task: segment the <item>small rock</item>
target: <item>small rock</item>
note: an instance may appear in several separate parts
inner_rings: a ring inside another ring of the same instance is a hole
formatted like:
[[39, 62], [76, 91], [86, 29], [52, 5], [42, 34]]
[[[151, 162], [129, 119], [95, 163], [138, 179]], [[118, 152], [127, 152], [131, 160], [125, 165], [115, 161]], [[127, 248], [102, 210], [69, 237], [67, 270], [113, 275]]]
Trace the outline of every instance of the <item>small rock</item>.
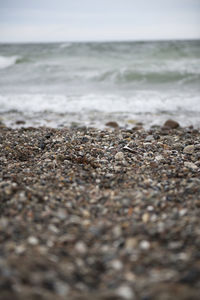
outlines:
[[123, 298], [124, 299], [131, 300], [135, 299], [135, 295], [130, 287], [125, 285], [120, 286], [117, 290], [117, 295]]
[[15, 253], [20, 255], [24, 253], [26, 249], [24, 245], [20, 245], [15, 248]]
[[78, 253], [83, 254], [85, 254], [87, 251], [87, 247], [84, 242], [80, 241], [78, 241], [75, 245], [75, 249]]
[[63, 162], [65, 160], [65, 156], [59, 153], [56, 155], [56, 161], [59, 162]]
[[16, 123], [16, 125], [24, 125], [26, 122], [23, 120], [17, 120]]
[[136, 248], [137, 244], [137, 242], [136, 238], [128, 238], [125, 243], [125, 246], [126, 250], [131, 251], [135, 248]]
[[56, 215], [57, 215], [57, 217], [61, 220], [65, 220], [67, 216], [66, 210], [62, 209], [59, 209]]
[[149, 250], [150, 246], [150, 243], [148, 241], [144, 240], [140, 242], [140, 249], [145, 250]]
[[154, 210], [154, 207], [150, 205], [150, 206], [147, 207], [147, 210], [151, 212]]
[[55, 225], [51, 224], [48, 226], [48, 229], [52, 232], [56, 234], [60, 231], [58, 229]]
[[121, 236], [122, 232], [121, 227], [117, 225], [117, 227], [116, 225], [113, 229], [113, 234], [115, 238], [119, 238]]
[[191, 162], [184, 162], [184, 166], [190, 169], [195, 170], [199, 168], [193, 163]]
[[160, 161], [164, 159], [162, 155], [157, 155], [155, 158], [155, 160]]
[[119, 128], [119, 127], [118, 123], [114, 121], [109, 121], [111, 122], [108, 122], [104, 125], [114, 128]]
[[185, 209], [181, 209], [179, 212], [179, 215], [182, 217], [186, 215], [187, 213], [187, 209], [183, 208]]
[[70, 288], [66, 282], [65, 283], [61, 281], [56, 281], [55, 284], [55, 289], [58, 295], [59, 294], [61, 296], [66, 297], [69, 292]]
[[116, 259], [116, 260], [111, 261], [110, 266], [111, 268], [117, 270], [115, 271], [120, 271], [123, 267], [123, 265], [121, 261]]
[[175, 129], [179, 127], [180, 126], [179, 123], [173, 120], [170, 119], [168, 120], [164, 123], [164, 127], [171, 129]]
[[122, 169], [122, 167], [120, 166], [114, 166], [114, 171], [117, 173], [121, 171]]
[[83, 143], [85, 143], [89, 142], [90, 138], [91, 137], [88, 138], [87, 136], [83, 136], [81, 142]]
[[38, 146], [39, 146], [40, 149], [44, 150], [46, 146], [46, 144], [42, 141], [40, 141]]
[[39, 242], [37, 238], [33, 236], [31, 236], [28, 238], [28, 242], [30, 245], [34, 245], [33, 246], [38, 244], [38, 242]]
[[147, 213], [144, 213], [142, 216], [142, 220], [145, 224], [146, 223], [149, 221], [150, 217], [151, 216]]
[[115, 159], [116, 160], [120, 161], [124, 160], [124, 156], [123, 152], [118, 152], [117, 154], [116, 152]]
[[154, 140], [154, 136], [152, 135], [148, 135], [145, 139], [146, 142], [152, 142], [150, 141]]
[[51, 133], [47, 133], [45, 136], [46, 139], [49, 139], [53, 134], [50, 132]]
[[200, 144], [197, 144], [193, 147], [195, 147], [195, 150], [200, 150]]
[[193, 145], [189, 145], [187, 146], [183, 149], [184, 154], [185, 153], [188, 154], [192, 154], [194, 152], [195, 146]]

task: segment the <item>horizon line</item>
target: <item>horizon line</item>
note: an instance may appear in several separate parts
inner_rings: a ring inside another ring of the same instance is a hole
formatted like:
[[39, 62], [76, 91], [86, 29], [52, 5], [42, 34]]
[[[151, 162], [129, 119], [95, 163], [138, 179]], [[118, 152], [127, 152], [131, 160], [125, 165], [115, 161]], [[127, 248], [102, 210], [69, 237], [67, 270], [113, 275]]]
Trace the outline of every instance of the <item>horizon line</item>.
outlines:
[[0, 44], [51, 44], [70, 43], [120, 43], [125, 42], [123, 43], [140, 42], [161, 42], [180, 41], [200, 41], [200, 36], [199, 38], [195, 37], [197, 38], [173, 38], [151, 39], [115, 39], [103, 40], [105, 39], [99, 40], [70, 40], [50, 41], [0, 41]]

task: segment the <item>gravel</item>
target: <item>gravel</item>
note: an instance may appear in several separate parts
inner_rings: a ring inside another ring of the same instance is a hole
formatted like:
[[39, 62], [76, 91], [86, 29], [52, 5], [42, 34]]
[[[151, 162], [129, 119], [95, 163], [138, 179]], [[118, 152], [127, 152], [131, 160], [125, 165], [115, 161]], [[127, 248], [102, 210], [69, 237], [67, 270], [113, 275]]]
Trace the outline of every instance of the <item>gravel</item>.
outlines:
[[142, 126], [128, 130], [115, 126], [102, 130], [84, 127], [56, 129], [48, 128], [25, 128], [13, 129], [2, 126], [0, 128], [0, 299], [24, 299], [121, 300], [125, 299], [158, 300], [184, 300], [199, 299], [200, 287], [200, 132], [192, 128], [181, 128], [170, 123], [163, 127], [156, 127], [145, 131]]

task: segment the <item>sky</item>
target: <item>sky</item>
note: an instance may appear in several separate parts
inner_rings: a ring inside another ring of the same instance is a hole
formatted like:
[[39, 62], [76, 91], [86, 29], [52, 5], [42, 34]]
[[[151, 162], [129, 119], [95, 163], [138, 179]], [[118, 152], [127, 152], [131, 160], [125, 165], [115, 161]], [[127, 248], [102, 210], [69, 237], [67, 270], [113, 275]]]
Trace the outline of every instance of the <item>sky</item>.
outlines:
[[42, 42], [75, 41], [103, 41], [136, 40], [195, 39], [200, 39], [200, 0], [58, 0], [54, 1], [48, 0], [0, 0], [0, 42]]

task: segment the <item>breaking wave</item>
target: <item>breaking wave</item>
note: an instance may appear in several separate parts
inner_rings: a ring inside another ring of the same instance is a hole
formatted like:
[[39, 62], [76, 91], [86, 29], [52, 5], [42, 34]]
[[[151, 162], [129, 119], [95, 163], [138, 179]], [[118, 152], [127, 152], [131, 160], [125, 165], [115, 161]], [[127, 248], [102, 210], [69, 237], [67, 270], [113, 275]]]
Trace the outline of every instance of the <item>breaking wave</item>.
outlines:
[[18, 56], [9, 56], [11, 57], [4, 56], [0, 56], [0, 69], [4, 69], [16, 64], [16, 63], [20, 61], [21, 58]]
[[164, 72], [154, 72], [149, 70], [149, 72], [145, 72], [134, 70], [128, 69], [124, 69], [126, 70], [109, 70], [101, 73], [93, 78], [96, 81], [111, 81], [117, 83], [121, 83], [142, 82], [148, 82], [152, 84], [157, 83], [161, 83], [182, 82], [184, 83], [192, 81], [200, 81], [200, 74], [189, 72], [168, 71]]

